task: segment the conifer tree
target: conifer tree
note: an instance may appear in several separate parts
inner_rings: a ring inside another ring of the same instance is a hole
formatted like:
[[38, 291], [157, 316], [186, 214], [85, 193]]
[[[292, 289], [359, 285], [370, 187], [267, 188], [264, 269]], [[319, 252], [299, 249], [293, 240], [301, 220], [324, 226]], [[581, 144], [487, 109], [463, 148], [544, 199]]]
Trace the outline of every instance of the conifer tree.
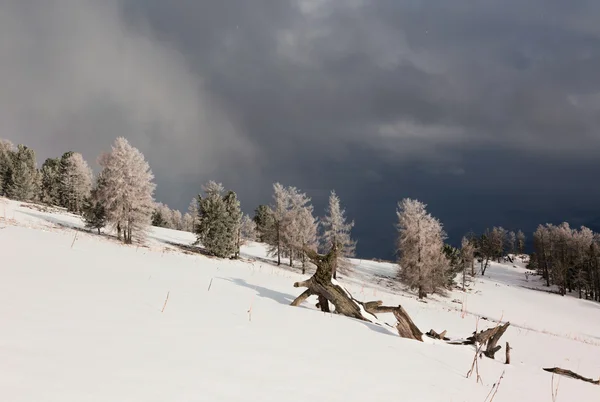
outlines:
[[92, 187], [93, 176], [92, 171], [80, 153], [72, 152], [67, 152], [61, 159], [60, 165], [61, 199], [64, 207], [70, 212], [79, 213], [82, 211], [83, 203], [84, 199], [88, 197], [91, 191]]
[[99, 189], [104, 183], [101, 175], [97, 178], [95, 187], [91, 191], [90, 195], [85, 198], [82, 217], [85, 223], [85, 227], [89, 229], [96, 229], [99, 235], [102, 228], [106, 227], [107, 221], [106, 210], [99, 196], [101, 191]]
[[50, 205], [60, 205], [61, 182], [60, 169], [61, 158], [48, 158], [43, 164], [41, 170], [41, 189], [40, 200], [44, 203]]
[[0, 139], [0, 196], [8, 196], [8, 189], [12, 184], [12, 173], [15, 149], [14, 145], [8, 140]]
[[267, 243], [269, 242], [268, 239], [269, 234], [272, 234], [274, 222], [271, 209], [266, 205], [259, 205], [255, 210], [255, 212], [253, 220], [256, 225], [256, 229], [258, 236], [260, 242]]
[[221, 258], [228, 258], [233, 256], [237, 257], [239, 253], [239, 242], [241, 213], [236, 194], [231, 191], [224, 195], [224, 187], [219, 183], [210, 180], [203, 188], [205, 196], [198, 195], [198, 218], [196, 232], [198, 240], [209, 253]]
[[32, 149], [20, 144], [17, 148], [16, 152], [12, 153], [13, 157], [11, 173], [10, 184], [7, 189], [8, 197], [14, 199], [22, 201], [32, 201], [36, 200], [40, 188], [41, 180], [40, 174], [36, 166], [35, 153]]

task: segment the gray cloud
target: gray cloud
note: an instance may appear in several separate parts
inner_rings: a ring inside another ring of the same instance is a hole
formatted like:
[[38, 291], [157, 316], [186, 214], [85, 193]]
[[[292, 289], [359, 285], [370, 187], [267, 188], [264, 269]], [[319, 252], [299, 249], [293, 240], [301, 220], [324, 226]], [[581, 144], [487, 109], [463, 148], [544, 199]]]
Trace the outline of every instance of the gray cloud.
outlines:
[[[584, 221], [600, 194], [587, 197], [584, 205], [578, 205], [551, 189], [554, 183], [567, 182], [575, 197], [592, 184], [589, 172], [600, 168], [594, 159], [599, 146], [600, 72], [600, 2], [589, 0], [553, 0], [474, 2], [468, 0], [421, 2], [402, 0], [197, 0], [82, 0], [11, 0], [0, 4], [0, 38], [0, 71], [0, 126], [4, 134], [15, 141], [28, 143], [48, 156], [69, 148], [80, 149], [91, 160], [118, 135], [125, 135], [146, 154], [158, 178], [158, 198], [183, 209], [201, 183], [211, 177], [239, 191], [246, 211], [269, 199], [271, 182], [278, 181], [305, 189], [320, 209], [330, 188], [336, 189], [356, 219], [365, 254], [392, 249], [392, 239], [387, 243], [396, 201], [405, 196], [420, 196], [447, 224], [453, 237], [479, 224], [530, 225], [536, 220], [554, 219], [562, 213]], [[572, 185], [575, 175], [587, 181], [579, 186]], [[550, 181], [528, 172], [553, 175]], [[506, 196], [508, 185], [516, 195]]]
[[0, 5], [0, 85], [0, 116], [2, 135], [42, 150], [46, 156], [59, 154], [70, 148], [82, 151], [91, 160], [102, 150], [107, 150], [115, 136], [125, 136], [145, 153], [153, 168], [164, 177], [171, 178], [181, 174], [214, 173], [224, 152], [235, 155], [234, 160], [245, 162], [254, 161], [254, 147], [242, 134], [242, 130], [211, 97], [203, 87], [203, 77], [191, 71], [182, 53], [172, 45], [158, 40], [149, 25], [126, 23], [119, 1], [67, 0], [37, 1], [8, 0]]

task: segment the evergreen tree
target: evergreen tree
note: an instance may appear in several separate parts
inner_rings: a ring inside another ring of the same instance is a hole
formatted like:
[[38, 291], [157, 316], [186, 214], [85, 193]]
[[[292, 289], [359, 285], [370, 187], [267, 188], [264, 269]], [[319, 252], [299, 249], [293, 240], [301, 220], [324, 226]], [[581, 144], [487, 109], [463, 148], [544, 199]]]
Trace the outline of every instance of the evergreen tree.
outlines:
[[12, 173], [15, 149], [14, 145], [8, 140], [0, 139], [0, 196], [8, 196], [8, 190], [12, 185]]
[[223, 197], [224, 189], [222, 184], [211, 181], [202, 187], [206, 197], [198, 196], [198, 216], [196, 232], [199, 241], [209, 253], [221, 258], [228, 258], [233, 256], [237, 257], [239, 253], [239, 236], [241, 213], [236, 194], [230, 191]]
[[153, 193], [156, 187], [153, 181], [154, 176], [142, 153], [137, 149], [131, 146], [125, 138], [119, 136], [113, 145], [111, 153], [101, 155], [99, 162], [103, 169], [101, 173], [103, 182], [98, 191], [99, 197], [105, 208], [107, 219], [116, 230], [120, 239], [123, 232], [123, 242], [131, 244], [134, 238], [139, 241], [143, 239], [151, 222], [151, 217], [154, 206]]
[[42, 166], [41, 171], [42, 178], [41, 179], [41, 189], [40, 200], [44, 203], [50, 205], [60, 205], [61, 181], [60, 169], [61, 165], [61, 158], [48, 158]]
[[36, 200], [39, 190], [41, 182], [40, 174], [36, 166], [35, 153], [32, 149], [20, 144], [17, 148], [16, 152], [12, 153], [13, 159], [12, 163], [11, 176], [7, 190], [8, 197], [14, 199], [22, 201], [32, 201]]
[[225, 197], [224, 200], [226, 208], [226, 219], [228, 235], [234, 239], [233, 246], [234, 244], [234, 257], [239, 258], [241, 242], [241, 223], [243, 214], [242, 214], [239, 201], [235, 192], [229, 191]]
[[85, 223], [85, 227], [89, 229], [96, 229], [99, 235], [101, 230], [101, 229], [105, 227], [107, 223], [107, 217], [105, 208], [99, 196], [100, 192], [99, 189], [103, 184], [102, 177], [99, 176], [94, 187], [90, 193], [90, 195], [85, 198], [82, 213], [82, 218]]
[[266, 205], [259, 205], [255, 210], [253, 221], [255, 222], [256, 226], [256, 230], [258, 235], [259, 241], [264, 243], [268, 243], [268, 237], [273, 231], [274, 220], [270, 208]]
[[72, 152], [68, 152], [61, 158], [60, 165], [60, 175], [61, 189], [60, 193], [62, 205], [70, 212], [79, 213], [82, 211], [83, 203], [84, 199], [88, 197], [91, 191], [92, 187], [93, 176], [92, 171], [80, 153]]

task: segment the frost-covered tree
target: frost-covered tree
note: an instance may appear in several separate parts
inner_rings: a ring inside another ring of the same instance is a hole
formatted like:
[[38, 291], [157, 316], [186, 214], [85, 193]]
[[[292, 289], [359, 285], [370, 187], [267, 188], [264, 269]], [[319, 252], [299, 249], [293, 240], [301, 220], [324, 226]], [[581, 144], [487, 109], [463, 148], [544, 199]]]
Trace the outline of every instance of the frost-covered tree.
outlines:
[[182, 219], [183, 229], [184, 231], [193, 233], [194, 231], [194, 224], [195, 218], [189, 212], [184, 214]]
[[470, 271], [473, 272], [475, 248], [472, 241], [467, 237], [463, 237], [461, 243], [460, 257], [460, 261], [462, 268], [462, 284], [463, 290], [465, 290], [467, 273]]
[[92, 188], [93, 174], [91, 169], [80, 153], [70, 152], [64, 155], [66, 156], [61, 160], [60, 169], [61, 196], [63, 205], [69, 212], [80, 213], [82, 210], [84, 201], [90, 194]]
[[525, 249], [525, 242], [526, 238], [524, 233], [520, 230], [519, 230], [516, 235], [517, 241], [516, 245], [518, 253], [521, 254], [523, 254]]
[[173, 222], [174, 211], [173, 211], [166, 205], [162, 203], [156, 203], [154, 209], [152, 216], [152, 226], [167, 228], [175, 229], [175, 226]]
[[516, 254], [516, 245], [517, 241], [515, 232], [514, 231], [510, 231], [507, 235], [506, 241], [507, 241], [506, 251], [510, 254]]
[[196, 231], [196, 227], [198, 222], [198, 200], [195, 196], [191, 201], [188, 208], [188, 212], [191, 217], [192, 217], [192, 221], [190, 225], [190, 229], [187, 230], [193, 233], [197, 232]]
[[268, 209], [273, 222], [267, 235], [265, 236], [270, 246], [269, 253], [277, 256], [277, 264], [280, 265], [282, 254], [284, 247], [284, 241], [285, 231], [287, 227], [287, 222], [289, 203], [289, 195], [285, 188], [279, 183], [275, 183], [273, 186], [273, 205]]
[[229, 234], [234, 240], [234, 257], [239, 258], [240, 249], [242, 241], [241, 232], [241, 225], [243, 214], [241, 210], [240, 203], [235, 192], [229, 191], [224, 198], [226, 210], [227, 228]]
[[132, 244], [134, 238], [138, 241], [143, 240], [149, 227], [154, 206], [153, 194], [156, 186], [153, 182], [154, 176], [142, 153], [131, 145], [125, 138], [119, 137], [114, 142], [111, 153], [103, 154], [98, 161], [103, 168], [102, 173], [104, 184], [100, 187], [99, 198], [105, 207], [108, 222], [117, 230], [120, 239], [122, 231], [124, 243]]
[[41, 181], [40, 200], [44, 203], [50, 205], [60, 205], [61, 174], [60, 173], [61, 162], [60, 158], [47, 158], [43, 164], [41, 170]]
[[[302, 273], [304, 274], [306, 270], [307, 260], [307, 256], [304, 250], [306, 248], [316, 250], [318, 246], [318, 222], [317, 218], [313, 216], [313, 206], [309, 206], [299, 210], [292, 224], [296, 227], [292, 229], [296, 234], [296, 248], [301, 259], [302, 265]], [[333, 269], [333, 277], [336, 278], [336, 271]], [[336, 269], [338, 265], [334, 265], [333, 268]]]
[[241, 223], [241, 234], [242, 242], [247, 241], [255, 241], [257, 237], [256, 224], [252, 218], [247, 214], [243, 216]]
[[412, 289], [417, 289], [419, 298], [421, 299], [445, 286], [446, 282], [446, 273], [448, 269], [448, 261], [443, 252], [444, 240], [445, 236], [440, 222], [426, 211], [426, 205], [419, 201], [407, 198], [402, 200], [398, 205], [397, 215], [398, 219], [398, 251], [400, 256], [399, 263], [401, 268], [399, 274], [400, 279]]
[[293, 187], [289, 187], [285, 189], [286, 203], [286, 211], [284, 216], [281, 234], [289, 259], [289, 265], [293, 267], [293, 260], [297, 255], [302, 261], [306, 261], [304, 247], [316, 248], [317, 221], [313, 216], [313, 207], [310, 203], [311, 199], [304, 193]]
[[[328, 206], [326, 209], [326, 214], [322, 221], [323, 232], [322, 237], [323, 248], [327, 250], [331, 249], [334, 243], [337, 243], [339, 250], [340, 250], [338, 264], [348, 264], [347, 258], [355, 256], [356, 242], [351, 237], [351, 231], [354, 225], [354, 221], [346, 222], [345, 211], [340, 205], [340, 200], [335, 191], [331, 191]], [[336, 270], [333, 270], [333, 277], [336, 278]]]
[[8, 196], [8, 189], [12, 184], [12, 171], [13, 167], [14, 155], [16, 149], [12, 143], [8, 140], [0, 139], [0, 196]]
[[239, 233], [240, 229], [241, 213], [236, 194], [231, 191], [224, 195], [224, 187], [219, 183], [210, 181], [202, 187], [206, 196], [198, 195], [198, 216], [196, 232], [199, 241], [207, 251], [216, 256], [222, 258], [227, 258], [238, 255], [239, 251]]
[[11, 175], [7, 189], [7, 196], [11, 198], [22, 201], [32, 201], [37, 199], [41, 183], [41, 176], [36, 166], [35, 152], [31, 149], [21, 144], [17, 146], [16, 152], [12, 153], [13, 158], [12, 162]]
[[183, 230], [183, 217], [180, 211], [178, 210], [172, 210], [171, 213], [171, 228], [177, 230]]

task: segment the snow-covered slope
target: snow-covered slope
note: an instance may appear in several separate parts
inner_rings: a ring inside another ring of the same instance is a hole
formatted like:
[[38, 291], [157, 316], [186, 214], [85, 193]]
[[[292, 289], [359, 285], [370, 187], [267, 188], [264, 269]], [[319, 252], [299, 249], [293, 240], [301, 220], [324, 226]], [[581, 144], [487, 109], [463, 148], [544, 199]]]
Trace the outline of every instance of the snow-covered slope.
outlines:
[[[165, 401], [484, 401], [504, 373], [494, 401], [552, 401], [552, 376], [541, 368], [559, 366], [596, 378], [600, 376], [600, 305], [528, 289], [535, 278], [526, 280], [523, 267], [495, 264], [488, 269], [489, 277], [477, 279], [469, 293], [453, 292], [446, 298], [435, 297], [423, 303], [389, 279], [395, 267], [391, 264], [355, 260], [351, 272], [339, 279], [358, 299], [383, 300], [387, 305], [402, 304], [422, 330], [447, 330], [450, 337], [466, 337], [475, 329], [494, 325], [494, 320], [509, 320], [512, 325], [502, 339], [512, 344], [512, 365], [505, 365], [502, 352], [494, 361], [483, 357], [478, 364], [483, 383], [465, 377], [473, 359], [474, 349], [426, 339], [423, 343], [403, 339], [385, 328], [317, 311], [311, 298], [299, 309], [288, 305], [302, 291], [291, 284], [304, 277], [297, 268], [273, 266], [260, 243], [244, 246], [242, 261], [224, 261], [204, 256], [184, 247], [194, 240], [193, 234], [153, 228], [147, 247], [125, 246], [110, 238], [72, 229], [82, 227], [78, 217], [63, 213], [49, 213], [0, 198], [0, 400], [10, 402]], [[556, 401], [600, 401], [600, 387], [561, 377]], [[382, 320], [395, 322], [384, 314]]]

